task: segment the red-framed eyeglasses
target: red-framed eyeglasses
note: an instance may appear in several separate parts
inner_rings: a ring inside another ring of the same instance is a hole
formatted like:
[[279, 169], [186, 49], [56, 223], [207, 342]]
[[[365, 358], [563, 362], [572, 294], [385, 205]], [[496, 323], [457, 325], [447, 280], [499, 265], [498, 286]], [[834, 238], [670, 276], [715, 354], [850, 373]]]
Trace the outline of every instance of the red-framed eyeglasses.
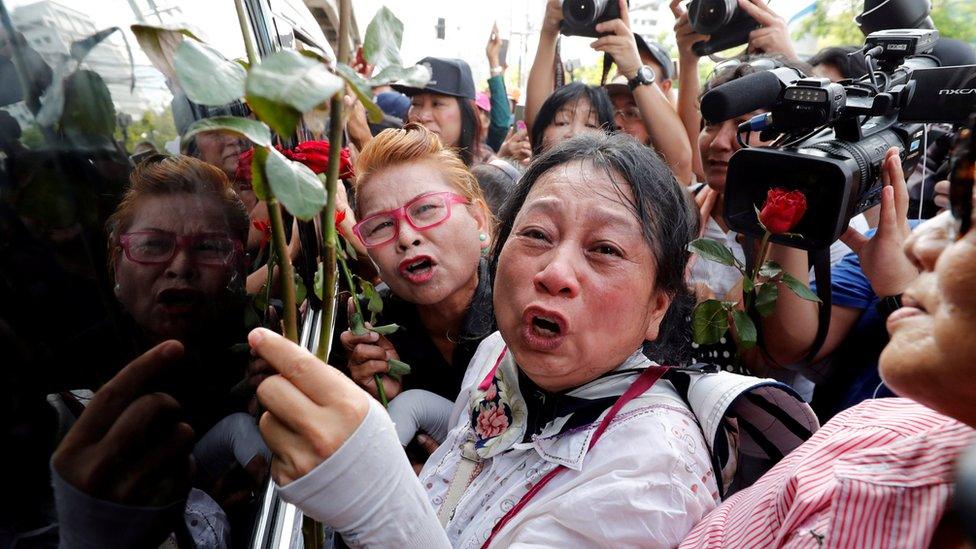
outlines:
[[470, 204], [468, 199], [455, 193], [446, 191], [424, 194], [413, 199], [397, 209], [380, 212], [372, 215], [362, 220], [353, 227], [353, 231], [366, 247], [370, 248], [386, 244], [396, 239], [399, 234], [400, 220], [406, 220], [413, 229], [424, 230], [432, 228], [445, 222], [450, 218], [453, 204]]
[[222, 266], [230, 264], [235, 257], [244, 250], [241, 242], [223, 233], [202, 233], [179, 236], [173, 233], [164, 231], [136, 231], [120, 235], [120, 242], [126, 257], [133, 262], [143, 264], [158, 264], [170, 262], [179, 249], [188, 249], [190, 257], [195, 263], [203, 265]]

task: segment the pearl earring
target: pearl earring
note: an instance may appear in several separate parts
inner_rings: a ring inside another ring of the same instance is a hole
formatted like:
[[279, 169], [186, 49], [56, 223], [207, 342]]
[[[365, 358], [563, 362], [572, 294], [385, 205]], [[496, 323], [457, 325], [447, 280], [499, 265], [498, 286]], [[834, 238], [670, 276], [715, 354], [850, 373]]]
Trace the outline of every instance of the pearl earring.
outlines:
[[119, 283], [117, 282], [114, 287], [114, 292], [117, 296], [120, 293], [121, 289], [121, 287]]
[[488, 237], [485, 233], [481, 233], [479, 236], [479, 240], [482, 242], [484, 242], [486, 241]]

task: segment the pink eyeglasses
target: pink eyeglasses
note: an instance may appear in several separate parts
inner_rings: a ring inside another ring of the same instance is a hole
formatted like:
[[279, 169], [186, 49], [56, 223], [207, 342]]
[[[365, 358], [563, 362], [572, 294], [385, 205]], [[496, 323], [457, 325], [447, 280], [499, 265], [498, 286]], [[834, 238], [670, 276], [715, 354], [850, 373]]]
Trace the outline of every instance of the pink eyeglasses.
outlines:
[[127, 258], [134, 262], [142, 264], [159, 264], [168, 262], [173, 258], [179, 249], [188, 249], [193, 262], [203, 265], [228, 265], [236, 254], [240, 253], [243, 249], [241, 242], [221, 233], [206, 233], [178, 236], [170, 232], [160, 231], [137, 231], [120, 235], [120, 243]]
[[451, 216], [452, 204], [469, 204], [468, 199], [453, 192], [438, 192], [420, 195], [397, 209], [380, 212], [365, 218], [354, 226], [353, 230], [366, 247], [372, 248], [386, 244], [396, 239], [399, 234], [400, 221], [405, 219], [414, 229], [422, 230], [430, 229], [447, 221]]

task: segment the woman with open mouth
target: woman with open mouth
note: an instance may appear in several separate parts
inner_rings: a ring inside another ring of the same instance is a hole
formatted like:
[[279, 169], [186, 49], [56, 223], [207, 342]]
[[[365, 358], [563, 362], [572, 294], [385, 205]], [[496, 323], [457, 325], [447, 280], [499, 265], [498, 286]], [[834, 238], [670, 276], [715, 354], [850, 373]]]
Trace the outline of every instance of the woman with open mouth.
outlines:
[[[348, 329], [339, 336], [347, 356], [333, 353], [332, 361], [345, 359], [352, 378], [374, 396], [379, 396], [374, 376], [380, 373], [386, 398], [392, 399], [406, 389], [425, 389], [453, 403], [458, 394], [465, 371], [480, 342], [494, 330], [491, 302], [491, 285], [486, 257], [492, 239], [492, 217], [477, 181], [454, 151], [443, 147], [436, 135], [420, 124], [409, 124], [403, 129], [389, 129], [376, 136], [361, 152], [357, 161], [355, 191], [358, 222], [353, 230], [367, 250], [387, 288], [380, 289], [385, 304], [376, 324], [396, 323], [403, 328], [386, 337], [373, 332], [357, 337]], [[411, 365], [412, 372], [399, 381], [386, 375], [389, 370], [388, 359], [398, 359]]]
[[[653, 152], [626, 135], [585, 135], [558, 145], [531, 164], [503, 209], [494, 266], [494, 309], [499, 331], [483, 341], [470, 364], [452, 414], [448, 438], [431, 457], [417, 481], [397, 443], [390, 420], [379, 405], [334, 368], [322, 366], [311, 354], [264, 329], [251, 332], [251, 347], [281, 373], [265, 380], [257, 392], [268, 411], [261, 421], [262, 433], [276, 456], [271, 470], [283, 498], [337, 530], [354, 546], [479, 547], [534, 546], [674, 546], [717, 501], [718, 491], [706, 444], [694, 415], [670, 383], [657, 379], [665, 370], [642, 355], [642, 343], [675, 332], [662, 324], [673, 298], [687, 291], [683, 275], [694, 225], [691, 210], [671, 172]], [[399, 283], [420, 295], [420, 273], [407, 272]], [[400, 223], [399, 247], [412, 244], [421, 232], [402, 237], [408, 223]], [[387, 182], [390, 193], [409, 177]]]

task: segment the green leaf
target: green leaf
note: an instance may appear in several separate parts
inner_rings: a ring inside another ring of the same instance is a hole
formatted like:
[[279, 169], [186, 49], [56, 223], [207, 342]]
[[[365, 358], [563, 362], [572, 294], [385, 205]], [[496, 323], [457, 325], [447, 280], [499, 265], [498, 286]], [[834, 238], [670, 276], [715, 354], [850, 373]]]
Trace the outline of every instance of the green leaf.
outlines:
[[759, 275], [768, 279], [772, 279], [776, 277], [783, 272], [782, 267], [777, 263], [773, 261], [766, 261], [761, 267], [759, 271]]
[[699, 254], [702, 258], [722, 264], [730, 266], [735, 266], [735, 259], [731, 251], [724, 245], [714, 240], [706, 238], [699, 238], [689, 243], [689, 251]]
[[394, 324], [372, 327], [371, 331], [375, 332], [381, 335], [389, 335], [399, 330], [400, 326], [394, 323]]
[[116, 113], [109, 89], [97, 73], [87, 70], [78, 70], [64, 80], [64, 110], [61, 120], [61, 129], [70, 143], [80, 146], [112, 145], [116, 126]]
[[336, 93], [344, 88], [343, 80], [331, 72], [324, 63], [291, 50], [285, 50], [270, 55], [259, 64], [253, 67], [247, 75], [245, 90], [248, 103], [262, 121], [267, 122], [279, 135], [291, 135], [294, 131], [301, 113], [309, 111], [333, 97]]
[[400, 376], [408, 374], [411, 372], [411, 367], [407, 364], [403, 362], [396, 359], [388, 359], [388, 364], [390, 368], [389, 373], [393, 375]]
[[248, 95], [246, 99], [248, 105], [258, 116], [263, 121], [268, 124], [275, 133], [286, 136], [293, 134], [301, 117], [301, 113], [292, 108], [261, 97]]
[[256, 147], [253, 154], [251, 167], [252, 179], [252, 188], [256, 197], [260, 200], [268, 200], [270, 196], [265, 170], [269, 148], [260, 147]]
[[379, 123], [383, 118], [383, 112], [373, 100], [373, 96], [371, 87], [368, 82], [364, 79], [350, 67], [344, 64], [338, 64], [335, 71], [348, 83], [356, 96], [364, 106], [366, 110], [368, 120], [373, 123]]
[[323, 292], [324, 276], [324, 264], [321, 262], [319, 262], [313, 279], [313, 288], [314, 294], [319, 300], [323, 300], [324, 290]]
[[778, 285], [774, 282], [768, 282], [761, 285], [758, 292], [755, 303], [756, 309], [762, 317], [766, 317], [773, 312], [778, 295]]
[[228, 60], [214, 48], [194, 40], [184, 40], [178, 45], [173, 61], [175, 70], [181, 86], [189, 99], [201, 105], [216, 106], [224, 105], [238, 100], [244, 95], [246, 72], [242, 66], [235, 62]]
[[383, 6], [377, 12], [366, 28], [363, 44], [363, 55], [366, 60], [377, 69], [382, 69], [388, 66], [402, 66], [399, 50], [402, 44], [403, 24], [387, 7]]
[[395, 66], [389, 66], [385, 68], [378, 74], [368, 81], [371, 86], [376, 86], [388, 84], [394, 82], [401, 82], [404, 84], [421, 88], [425, 87], [429, 82], [431, 75], [428, 69], [420, 64], [407, 67]]
[[187, 37], [199, 40], [192, 32], [182, 27], [166, 26], [132, 25], [130, 28], [141, 48], [157, 70], [170, 80], [176, 80], [176, 73], [173, 63], [175, 52], [180, 43]]
[[344, 249], [346, 254], [354, 260], [358, 260], [358, 255], [354, 247], [350, 242], [350, 241], [343, 238], [342, 241], [344, 245]]
[[732, 318], [738, 337], [739, 343], [744, 350], [755, 346], [757, 341], [757, 330], [752, 320], [745, 311], [737, 310], [732, 310]]
[[815, 293], [811, 291], [807, 283], [801, 281], [788, 273], [784, 272], [782, 276], [781, 281], [797, 296], [803, 299], [819, 303], [820, 300]]
[[362, 315], [358, 312], [354, 312], [349, 318], [350, 329], [354, 335], [359, 336], [365, 335], [369, 331], [365, 329]]
[[265, 164], [265, 172], [272, 191], [274, 195], [292, 215], [303, 220], [309, 220], [316, 216], [326, 204], [327, 195], [325, 190], [312, 170], [303, 164], [288, 160], [276, 149], [265, 149], [268, 155]]
[[249, 140], [256, 145], [262, 147], [272, 147], [270, 130], [267, 125], [259, 121], [235, 116], [217, 116], [209, 118], [198, 120], [191, 124], [184, 133], [182, 138], [183, 144], [200, 132], [218, 131], [238, 135]]
[[728, 315], [724, 304], [717, 300], [711, 299], [700, 303], [696, 306], [692, 315], [692, 328], [694, 341], [700, 345], [709, 345], [717, 343], [728, 330]]
[[305, 299], [307, 294], [307, 290], [304, 281], [297, 271], [294, 272], [295, 296], [295, 304], [300, 305]]
[[743, 280], [743, 292], [748, 293], [752, 292], [755, 288], [755, 284], [748, 276], [744, 276], [742, 280]]
[[367, 309], [371, 312], [375, 314], [381, 313], [383, 309], [383, 302], [379, 294], [371, 283], [365, 280], [360, 279], [360, 285], [362, 292], [364, 298], [368, 300]]

